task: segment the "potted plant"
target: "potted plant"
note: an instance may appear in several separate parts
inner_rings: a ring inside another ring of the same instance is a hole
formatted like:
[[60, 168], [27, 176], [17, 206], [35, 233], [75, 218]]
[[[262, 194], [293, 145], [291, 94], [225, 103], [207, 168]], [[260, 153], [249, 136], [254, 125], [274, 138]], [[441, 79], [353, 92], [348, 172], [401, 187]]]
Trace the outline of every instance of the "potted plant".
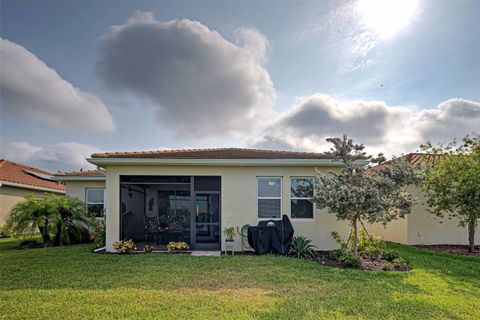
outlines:
[[235, 229], [234, 227], [230, 227], [224, 229], [223, 233], [225, 237], [225, 250], [226, 252], [231, 251], [233, 256], [235, 247], [234, 238], [235, 233]]

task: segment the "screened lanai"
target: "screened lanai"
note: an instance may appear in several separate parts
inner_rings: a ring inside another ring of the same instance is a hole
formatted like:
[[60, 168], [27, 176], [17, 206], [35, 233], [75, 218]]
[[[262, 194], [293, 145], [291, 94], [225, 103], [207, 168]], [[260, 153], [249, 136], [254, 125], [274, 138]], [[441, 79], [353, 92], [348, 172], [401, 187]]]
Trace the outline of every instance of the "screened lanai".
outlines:
[[120, 176], [121, 226], [121, 236], [123, 240], [133, 239], [139, 248], [146, 244], [150, 244], [161, 249], [165, 248], [170, 241], [185, 241], [192, 249], [209, 250], [220, 250], [220, 238], [221, 178], [217, 176]]

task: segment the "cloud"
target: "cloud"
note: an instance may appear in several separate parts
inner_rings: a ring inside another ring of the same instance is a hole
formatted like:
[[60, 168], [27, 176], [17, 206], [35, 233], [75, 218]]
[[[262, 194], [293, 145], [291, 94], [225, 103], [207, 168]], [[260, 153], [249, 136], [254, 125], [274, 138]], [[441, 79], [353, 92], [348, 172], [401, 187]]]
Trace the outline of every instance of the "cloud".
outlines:
[[73, 170], [78, 170], [81, 168], [95, 168], [92, 164], [88, 163], [85, 159], [93, 153], [101, 151], [98, 148], [88, 145], [71, 142], [60, 143], [43, 147], [35, 146], [23, 141], [6, 143], [2, 151], [2, 157], [9, 160], [27, 164], [36, 167], [54, 172], [58, 170], [64, 171]]
[[97, 65], [99, 73], [109, 87], [120, 92], [131, 92], [148, 104], [154, 105], [156, 119], [165, 127], [183, 136], [214, 136], [220, 134], [228, 135], [248, 131], [264, 118], [268, 118], [276, 98], [276, 94], [268, 72], [264, 66], [269, 45], [267, 39], [255, 29], [243, 28], [235, 30], [235, 43], [230, 42], [217, 32], [198, 22], [185, 19], [164, 22], [156, 20], [151, 12], [138, 12], [120, 26], [112, 26], [99, 42], [100, 58]]
[[454, 137], [460, 138], [480, 129], [480, 102], [469, 101], [464, 99], [451, 99], [440, 103], [437, 107], [429, 109], [421, 109], [398, 106], [388, 106], [385, 102], [377, 101], [356, 101], [342, 102], [327, 95], [317, 94], [299, 100], [293, 108], [280, 115], [274, 124], [267, 128], [260, 137], [252, 138], [247, 141], [249, 145], [260, 148], [324, 151], [330, 146], [325, 142], [326, 138], [347, 134], [358, 142], [365, 144], [371, 153], [384, 152], [389, 155], [412, 152], [416, 150], [420, 144], [428, 140], [436, 143], [450, 140]]
[[0, 60], [2, 68], [0, 80], [0, 94], [2, 109], [7, 112], [38, 120], [58, 128], [86, 132], [101, 132], [114, 130], [114, 122], [107, 108], [99, 98], [77, 88], [59, 76], [57, 72], [48, 66], [32, 53], [25, 48], [8, 40], [0, 38]]
[[321, 12], [313, 12], [312, 17], [302, 32], [301, 37], [308, 39], [312, 37], [321, 38], [322, 42], [328, 43], [328, 47], [333, 49], [338, 58], [343, 72], [349, 72], [367, 68], [373, 64], [371, 53], [380, 43], [396, 35], [414, 21], [420, 12], [419, 0], [397, 0], [393, 1], [377, 0], [349, 0], [342, 4], [333, 6]]

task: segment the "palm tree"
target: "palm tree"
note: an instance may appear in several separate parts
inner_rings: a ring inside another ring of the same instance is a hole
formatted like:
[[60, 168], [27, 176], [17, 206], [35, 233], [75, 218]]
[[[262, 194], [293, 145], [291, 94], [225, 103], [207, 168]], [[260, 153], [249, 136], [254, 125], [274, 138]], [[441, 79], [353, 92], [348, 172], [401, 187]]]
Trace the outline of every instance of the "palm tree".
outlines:
[[43, 242], [47, 245], [50, 241], [50, 235], [51, 227], [56, 225], [58, 217], [55, 212], [52, 202], [46, 198], [36, 197], [32, 195], [27, 195], [24, 201], [17, 203], [15, 207], [11, 210], [11, 214], [7, 221], [7, 228], [17, 235], [33, 235], [38, 230], [42, 237]]
[[56, 217], [56, 231], [53, 245], [58, 246], [64, 244], [69, 244], [73, 242], [81, 242], [86, 235], [88, 238], [89, 232], [88, 227], [91, 223], [87, 217], [85, 211], [85, 204], [76, 198], [64, 197], [60, 197], [51, 193], [49, 200], [52, 204]]

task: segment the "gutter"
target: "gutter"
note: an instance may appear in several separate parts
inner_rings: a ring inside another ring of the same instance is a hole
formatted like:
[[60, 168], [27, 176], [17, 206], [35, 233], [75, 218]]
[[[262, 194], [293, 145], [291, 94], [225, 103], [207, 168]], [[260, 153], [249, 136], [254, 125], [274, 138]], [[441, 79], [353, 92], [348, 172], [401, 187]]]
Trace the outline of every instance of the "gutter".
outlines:
[[6, 186], [25, 189], [38, 191], [42, 191], [61, 194], [65, 194], [67, 193], [63, 190], [53, 189], [37, 186], [23, 184], [6, 181], [0, 181], [0, 187], [5, 186]]
[[[343, 161], [331, 159], [180, 159], [164, 158], [160, 159], [150, 158], [87, 158], [87, 161], [93, 164], [101, 166], [108, 165], [170, 165], [181, 166], [185, 165], [210, 166], [299, 166], [336, 167], [341, 167], [345, 165]], [[356, 160], [353, 164], [360, 165], [367, 165], [370, 161], [360, 160]]]
[[54, 180], [59, 181], [106, 181], [106, 177], [104, 176], [55, 176], [54, 174], [53, 178]]

